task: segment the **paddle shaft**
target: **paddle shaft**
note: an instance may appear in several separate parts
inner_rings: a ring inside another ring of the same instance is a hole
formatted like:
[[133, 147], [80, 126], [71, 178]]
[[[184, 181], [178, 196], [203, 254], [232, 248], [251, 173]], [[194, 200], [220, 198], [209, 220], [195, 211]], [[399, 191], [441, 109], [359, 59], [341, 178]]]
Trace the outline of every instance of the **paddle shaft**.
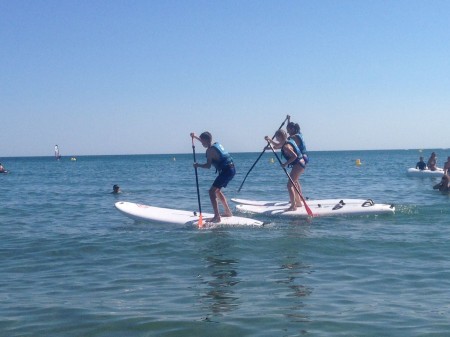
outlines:
[[309, 216], [313, 217], [313, 214], [311, 210], [307, 204], [302, 194], [285, 168], [282, 163], [281, 160], [277, 154], [269, 141], [268, 140], [268, 145], [269, 145], [272, 151], [276, 157], [280, 165], [289, 179], [291, 183], [294, 187], [301, 199], [305, 206], [305, 208]]
[[[198, 174], [197, 167], [195, 167], [196, 186], [197, 190], [198, 206], [199, 206], [200, 218], [202, 217], [201, 203], [200, 198], [199, 184], [198, 179]], [[195, 151], [194, 138], [192, 138], [192, 143], [193, 155], [194, 163], [196, 163], [196, 155]]]
[[[263, 151], [260, 154], [256, 160], [247, 173], [238, 190], [239, 193], [243, 186], [243, 183], [244, 185], [246, 179], [257, 163], [262, 156], [265, 152], [267, 148], [268, 147], [264, 147]], [[283, 122], [278, 129], [279, 130], [283, 127], [285, 123], [288, 119], [288, 117], [286, 117], [286, 118]], [[275, 134], [272, 138], [272, 141], [275, 137]]]

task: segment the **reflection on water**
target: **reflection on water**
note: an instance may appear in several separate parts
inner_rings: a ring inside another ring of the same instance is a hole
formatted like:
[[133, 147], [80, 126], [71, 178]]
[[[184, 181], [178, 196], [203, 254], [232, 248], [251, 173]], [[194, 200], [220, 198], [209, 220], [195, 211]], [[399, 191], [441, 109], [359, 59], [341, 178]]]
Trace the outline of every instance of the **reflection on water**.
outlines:
[[206, 291], [203, 297], [204, 302], [208, 307], [208, 311], [213, 315], [218, 315], [238, 309], [238, 298], [232, 288], [240, 282], [237, 271], [238, 267], [238, 260], [230, 257], [232, 248], [232, 243], [226, 232], [216, 232], [208, 247], [208, 251], [205, 255], [204, 259], [206, 266], [207, 275], [203, 275], [203, 285], [206, 286]]
[[291, 291], [290, 298], [294, 299], [294, 302], [287, 308], [285, 316], [291, 321], [296, 322], [309, 322], [310, 320], [309, 316], [305, 312], [305, 304], [303, 303], [303, 299], [312, 293], [312, 288], [301, 284], [301, 276], [310, 272], [310, 266], [304, 264], [296, 260], [296, 257], [286, 257], [287, 260], [292, 260], [292, 262], [285, 263], [281, 265], [280, 269], [286, 272], [286, 278], [277, 281], [277, 283], [286, 285]]
[[210, 271], [211, 279], [207, 282], [209, 289], [206, 293], [206, 297], [211, 300], [210, 309], [213, 314], [218, 314], [231, 311], [237, 308], [238, 304], [237, 302], [238, 298], [234, 293], [232, 287], [239, 283], [236, 270], [233, 270], [237, 264], [237, 260], [226, 259], [219, 257], [210, 257], [205, 258], [209, 265], [208, 266], [208, 270]]
[[280, 262], [279, 272], [280, 278], [275, 283], [285, 285], [289, 291], [287, 298], [287, 304], [285, 312], [285, 316], [290, 322], [299, 323], [311, 322], [305, 303], [305, 299], [311, 295], [314, 290], [309, 286], [305, 285], [309, 274], [312, 273], [312, 266], [304, 262], [301, 253], [302, 251], [300, 242], [309, 236], [310, 226], [293, 226], [289, 232], [289, 236], [285, 237], [282, 245], [284, 252], [284, 256]]

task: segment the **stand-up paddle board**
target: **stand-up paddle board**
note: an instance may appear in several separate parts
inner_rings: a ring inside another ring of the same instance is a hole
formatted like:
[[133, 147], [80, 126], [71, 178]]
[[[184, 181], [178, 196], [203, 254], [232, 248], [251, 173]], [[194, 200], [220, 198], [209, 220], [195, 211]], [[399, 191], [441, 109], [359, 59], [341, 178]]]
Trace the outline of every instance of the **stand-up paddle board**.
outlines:
[[[336, 204], [315, 204], [307, 202], [314, 216], [314, 217], [337, 216], [360, 215], [367, 215], [390, 214], [395, 213], [395, 208], [393, 205], [381, 204], [376, 204], [370, 199], [360, 203], [355, 204], [347, 203], [341, 203], [339, 199]], [[309, 216], [304, 207], [299, 207], [294, 211], [287, 211], [290, 205], [281, 205], [263, 206], [243, 204], [238, 204], [236, 207], [237, 210], [244, 213], [261, 214], [270, 216], [299, 217], [301, 218]]]
[[440, 177], [444, 175], [444, 172], [442, 168], [438, 168], [434, 171], [428, 170], [429, 169], [424, 170], [420, 170], [415, 168], [410, 168], [407, 170], [407, 174], [408, 176], [427, 177]]
[[[331, 205], [333, 206], [339, 203], [344, 205], [347, 204], [361, 204], [368, 200], [366, 199], [307, 199], [306, 202], [308, 206], [315, 205], [319, 206]], [[260, 206], [289, 206], [291, 202], [287, 201], [278, 201], [256, 200], [243, 199], [235, 198], [231, 198], [232, 201], [237, 204], [249, 205]]]
[[[199, 215], [195, 212], [173, 209], [157, 207], [129, 202], [118, 202], [114, 205], [121, 213], [135, 220], [142, 221], [147, 221], [159, 223], [182, 225], [198, 225]], [[207, 221], [214, 217], [214, 214], [202, 213], [203, 224], [210, 225], [253, 226], [262, 226], [264, 223], [260, 221], [245, 217], [234, 216], [230, 217], [221, 217], [221, 223], [214, 223]]]

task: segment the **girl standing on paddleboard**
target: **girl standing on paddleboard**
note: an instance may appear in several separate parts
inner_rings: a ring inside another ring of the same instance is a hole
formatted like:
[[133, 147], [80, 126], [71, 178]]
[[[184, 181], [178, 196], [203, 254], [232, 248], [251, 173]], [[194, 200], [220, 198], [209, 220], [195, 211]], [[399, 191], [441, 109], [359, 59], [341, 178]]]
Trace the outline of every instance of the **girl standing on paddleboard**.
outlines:
[[281, 149], [282, 156], [286, 159], [286, 162], [282, 164], [282, 168], [291, 167], [290, 176], [295, 185], [295, 187], [289, 179], [287, 186], [289, 194], [291, 206], [287, 211], [295, 211], [299, 207], [303, 207], [300, 196], [297, 190], [301, 193], [301, 188], [299, 181], [300, 176], [305, 170], [306, 163], [300, 150], [296, 143], [293, 139], [288, 139], [286, 132], [280, 128], [275, 134], [275, 138], [277, 142], [273, 141], [269, 136], [265, 136], [265, 140], [271, 143], [275, 149]]
[[206, 156], [207, 162], [203, 164], [194, 163], [194, 168], [199, 168], [197, 167], [208, 169], [212, 166], [214, 166], [219, 174], [213, 183], [209, 191], [209, 195], [214, 212], [214, 218], [208, 221], [219, 223], [221, 220], [221, 216], [219, 212], [218, 200], [222, 203], [224, 210], [223, 216], [228, 217], [232, 217], [232, 212], [221, 189], [226, 186], [233, 178], [235, 174], [235, 167], [232, 158], [228, 152], [226, 152], [222, 145], [216, 142], [212, 144], [212, 135], [208, 132], [203, 132], [198, 138], [194, 133], [190, 133], [191, 137], [199, 140], [206, 149]]
[[298, 147], [306, 164], [309, 162], [305, 142], [302, 133], [301, 133], [299, 124], [292, 122], [289, 121], [287, 125], [286, 130], [289, 135], [289, 139], [293, 139]]

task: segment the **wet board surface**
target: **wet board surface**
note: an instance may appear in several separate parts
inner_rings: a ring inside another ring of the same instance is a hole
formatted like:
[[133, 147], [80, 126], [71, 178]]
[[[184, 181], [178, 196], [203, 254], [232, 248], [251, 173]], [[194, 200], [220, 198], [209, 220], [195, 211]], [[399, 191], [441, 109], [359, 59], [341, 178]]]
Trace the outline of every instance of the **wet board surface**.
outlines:
[[[362, 204], [371, 199], [347, 199], [312, 199], [311, 200], [307, 199], [306, 202], [308, 206], [313, 205], [319, 205], [323, 206], [328, 205], [335, 205], [339, 203], [344, 204]], [[234, 198], [230, 198], [234, 203], [239, 204], [259, 206], [289, 206], [290, 202], [288, 201], [279, 201], [257, 200], [244, 199]]]
[[[395, 213], [395, 208], [393, 205], [383, 204], [376, 204], [371, 200], [367, 200], [360, 204], [343, 204], [339, 202], [335, 204], [314, 204], [307, 202], [308, 205], [312, 212], [314, 217], [336, 216], [357, 215], [368, 215], [391, 214]], [[255, 205], [237, 204], [236, 209], [241, 213], [262, 214], [270, 216], [298, 217], [302, 218], [309, 217], [306, 211], [305, 207], [299, 207], [294, 211], [287, 211], [290, 205], [259, 206]]]

